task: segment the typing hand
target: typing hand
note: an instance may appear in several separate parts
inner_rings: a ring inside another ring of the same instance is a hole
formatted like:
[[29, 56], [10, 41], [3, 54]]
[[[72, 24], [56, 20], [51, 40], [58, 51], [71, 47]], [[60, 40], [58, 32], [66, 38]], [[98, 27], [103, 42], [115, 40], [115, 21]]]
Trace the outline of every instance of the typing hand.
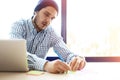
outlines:
[[63, 62], [60, 60], [55, 60], [53, 61], [47, 62], [44, 67], [44, 70], [51, 73], [63, 73], [68, 71], [69, 69], [70, 71], [70, 66], [64, 62]]
[[71, 68], [72, 71], [80, 70], [84, 68], [86, 63], [85, 59], [83, 57], [77, 56], [78, 57], [73, 57], [69, 64]]

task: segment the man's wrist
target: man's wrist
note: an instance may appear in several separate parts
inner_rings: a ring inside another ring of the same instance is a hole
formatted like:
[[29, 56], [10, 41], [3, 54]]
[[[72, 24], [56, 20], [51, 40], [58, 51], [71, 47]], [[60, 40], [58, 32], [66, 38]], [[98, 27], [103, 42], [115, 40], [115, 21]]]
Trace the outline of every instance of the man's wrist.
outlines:
[[44, 63], [44, 66], [43, 70], [46, 71], [47, 71], [47, 69], [49, 61], [46, 61], [45, 65]]

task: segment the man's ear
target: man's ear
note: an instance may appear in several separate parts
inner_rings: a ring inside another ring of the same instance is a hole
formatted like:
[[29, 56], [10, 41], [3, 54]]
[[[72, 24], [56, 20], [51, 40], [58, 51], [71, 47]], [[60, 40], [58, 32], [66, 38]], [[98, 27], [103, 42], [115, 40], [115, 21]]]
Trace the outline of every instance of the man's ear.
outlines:
[[34, 12], [34, 16], [38, 15], [37, 14], [37, 12]]
[[33, 20], [34, 20], [37, 14], [37, 12], [34, 12], [33, 15]]
[[35, 18], [37, 14], [38, 13], [34, 12], [32, 18], [34, 22], [34, 20]]

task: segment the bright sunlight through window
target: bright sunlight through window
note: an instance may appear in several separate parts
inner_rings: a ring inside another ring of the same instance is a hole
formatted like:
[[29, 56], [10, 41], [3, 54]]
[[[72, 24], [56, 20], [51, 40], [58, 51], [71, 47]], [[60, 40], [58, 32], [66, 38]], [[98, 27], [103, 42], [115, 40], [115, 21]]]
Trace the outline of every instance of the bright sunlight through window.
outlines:
[[77, 54], [81, 54], [87, 56], [120, 56], [120, 0], [67, 0], [67, 42], [68, 46], [71, 50]]

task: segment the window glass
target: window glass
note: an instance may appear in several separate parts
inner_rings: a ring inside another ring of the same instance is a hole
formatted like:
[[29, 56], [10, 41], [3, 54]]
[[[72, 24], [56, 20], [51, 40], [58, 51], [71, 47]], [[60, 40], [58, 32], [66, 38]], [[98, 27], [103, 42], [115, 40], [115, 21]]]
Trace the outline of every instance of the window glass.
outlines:
[[120, 4], [119, 6], [120, 2], [119, 0], [67, 0], [67, 44], [70, 49], [77, 54], [83, 55], [86, 56], [120, 56]]

